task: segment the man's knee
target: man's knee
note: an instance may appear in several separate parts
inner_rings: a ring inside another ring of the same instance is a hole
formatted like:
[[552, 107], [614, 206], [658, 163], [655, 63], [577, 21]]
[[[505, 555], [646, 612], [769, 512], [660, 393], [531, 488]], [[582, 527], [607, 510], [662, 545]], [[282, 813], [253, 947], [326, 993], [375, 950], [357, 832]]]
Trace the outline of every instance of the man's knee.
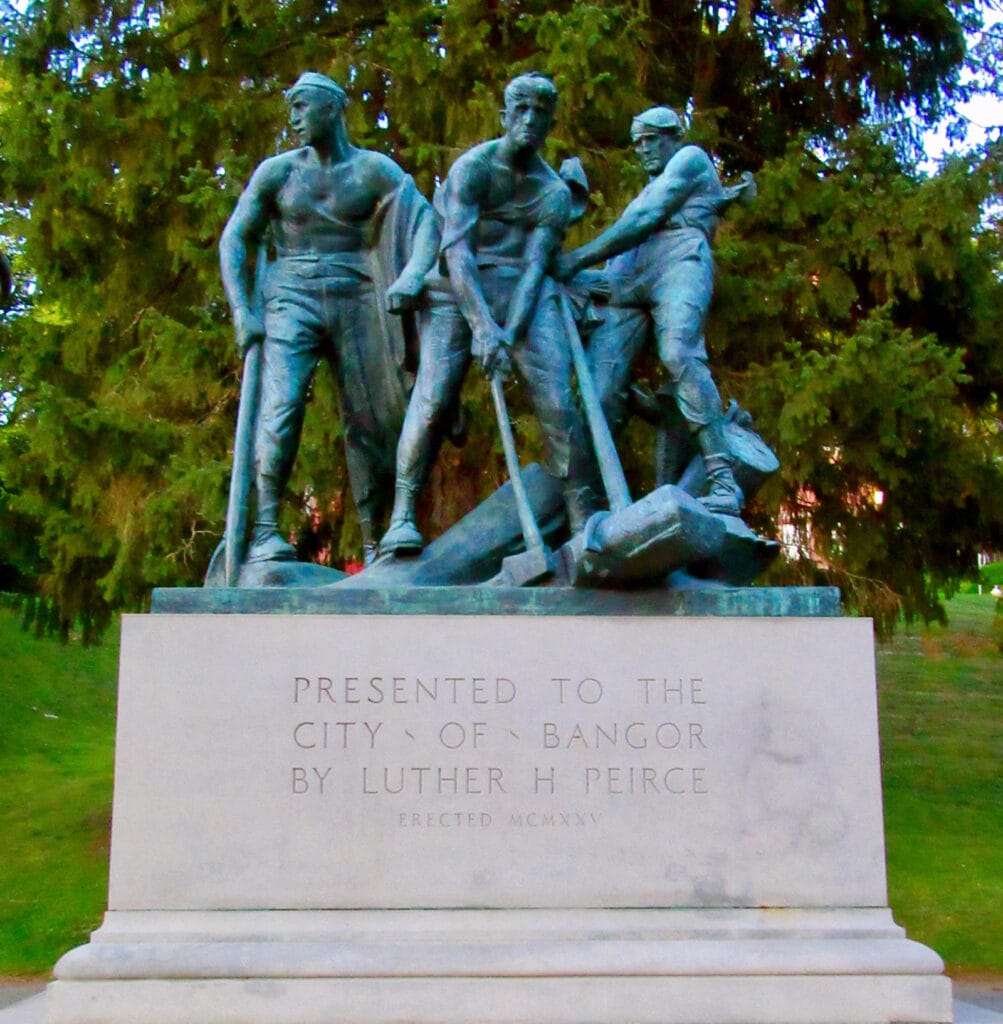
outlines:
[[412, 396], [408, 419], [415, 420], [427, 428], [431, 428], [440, 424], [446, 413], [452, 406], [455, 398], [454, 391], [448, 376], [442, 375], [423, 382], [419, 379]]
[[670, 368], [675, 396], [680, 412], [694, 430], [718, 419], [722, 412], [720, 395], [709, 368], [705, 360], [691, 357], [679, 360], [678, 364]]
[[418, 372], [409, 408], [409, 419], [416, 415], [427, 424], [438, 423], [454, 405], [462, 385], [470, 358], [470, 337], [465, 322], [444, 312], [430, 317], [420, 351]]
[[685, 380], [698, 380], [711, 375], [703, 349], [702, 338], [699, 342], [689, 339], [678, 341], [672, 339], [666, 344], [661, 346], [660, 359], [672, 383], [677, 386]]

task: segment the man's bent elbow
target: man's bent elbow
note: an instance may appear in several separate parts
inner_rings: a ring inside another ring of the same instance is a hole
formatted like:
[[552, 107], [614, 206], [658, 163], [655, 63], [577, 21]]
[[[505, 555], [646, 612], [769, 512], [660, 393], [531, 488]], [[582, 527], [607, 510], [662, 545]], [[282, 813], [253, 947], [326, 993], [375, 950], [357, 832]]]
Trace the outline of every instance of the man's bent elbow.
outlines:
[[218, 247], [221, 262], [226, 263], [235, 253], [239, 252], [241, 247], [239, 235], [232, 225], [232, 222], [228, 222], [224, 228], [219, 240]]

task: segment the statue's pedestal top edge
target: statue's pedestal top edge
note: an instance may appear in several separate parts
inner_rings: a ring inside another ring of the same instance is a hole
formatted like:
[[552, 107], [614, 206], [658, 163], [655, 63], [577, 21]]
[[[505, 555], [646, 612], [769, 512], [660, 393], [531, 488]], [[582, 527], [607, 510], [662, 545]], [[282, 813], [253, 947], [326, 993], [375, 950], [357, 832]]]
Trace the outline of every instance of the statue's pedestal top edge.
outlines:
[[565, 588], [510, 588], [483, 586], [411, 587], [367, 588], [158, 588], [153, 591], [151, 611], [158, 614], [329, 614], [606, 616], [830, 617], [841, 615], [839, 588], [833, 587], [758, 587], [681, 590], [611, 591]]

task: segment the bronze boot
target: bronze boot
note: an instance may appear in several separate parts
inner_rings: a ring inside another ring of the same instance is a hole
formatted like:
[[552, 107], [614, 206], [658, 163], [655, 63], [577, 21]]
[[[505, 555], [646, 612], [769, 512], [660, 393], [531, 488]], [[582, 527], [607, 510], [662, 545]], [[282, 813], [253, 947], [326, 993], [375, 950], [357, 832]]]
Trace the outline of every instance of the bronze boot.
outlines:
[[739, 517], [744, 507], [744, 495], [734, 476], [732, 458], [728, 450], [723, 428], [723, 419], [704, 426], [698, 433], [698, 440], [703, 457], [708, 480], [707, 492], [698, 499], [709, 512]]
[[389, 528], [380, 541], [379, 550], [380, 554], [395, 553], [412, 553], [420, 551], [424, 545], [423, 537], [417, 528], [415, 520], [415, 507], [417, 488], [410, 483], [398, 481], [395, 487], [395, 499]]

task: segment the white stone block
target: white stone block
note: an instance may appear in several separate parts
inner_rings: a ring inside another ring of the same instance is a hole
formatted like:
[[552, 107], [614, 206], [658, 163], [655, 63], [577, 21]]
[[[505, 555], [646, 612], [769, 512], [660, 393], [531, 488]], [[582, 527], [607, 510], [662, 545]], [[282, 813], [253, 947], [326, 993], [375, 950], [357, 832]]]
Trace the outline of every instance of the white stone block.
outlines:
[[210, 1022], [530, 1022], [643, 1021], [769, 1024], [950, 1020], [950, 984], [935, 953], [906, 939], [887, 909], [871, 623], [855, 619], [380, 615], [155, 615], [124, 618], [108, 916], [89, 944], [64, 956], [47, 1002], [50, 1024]]
[[872, 647], [869, 623], [859, 620], [624, 619], [494, 617], [132, 616], [124, 619], [110, 893], [111, 909], [186, 909], [406, 907], [633, 907], [882, 906], [886, 903]]

